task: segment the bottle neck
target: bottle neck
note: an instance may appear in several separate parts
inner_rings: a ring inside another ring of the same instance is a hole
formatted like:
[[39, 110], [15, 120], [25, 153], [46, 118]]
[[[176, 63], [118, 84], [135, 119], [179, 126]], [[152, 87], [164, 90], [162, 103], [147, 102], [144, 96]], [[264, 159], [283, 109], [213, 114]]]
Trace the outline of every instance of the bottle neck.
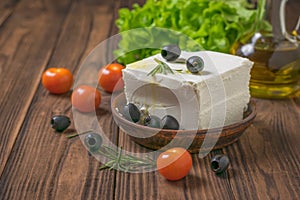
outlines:
[[285, 35], [286, 31], [285, 26], [285, 5], [288, 0], [268, 0], [267, 7], [267, 13], [268, 13], [267, 17], [272, 26], [272, 31], [274, 42], [278, 42], [286, 39]]
[[287, 0], [270, 0], [270, 9], [269, 7], [270, 15], [270, 21], [272, 25], [272, 29], [274, 41], [277, 42], [284, 40], [285, 40], [284, 29], [285, 31], [285, 2], [286, 4]]
[[269, 6], [270, 4], [269, 13], [269, 22], [270, 20], [272, 26], [273, 38], [274, 42], [279, 42], [285, 40], [298, 45], [297, 38], [297, 37], [288, 33], [286, 29], [286, 20], [285, 22], [286, 15], [286, 11], [285, 13], [286, 8], [286, 4], [288, 0], [269, 0]]

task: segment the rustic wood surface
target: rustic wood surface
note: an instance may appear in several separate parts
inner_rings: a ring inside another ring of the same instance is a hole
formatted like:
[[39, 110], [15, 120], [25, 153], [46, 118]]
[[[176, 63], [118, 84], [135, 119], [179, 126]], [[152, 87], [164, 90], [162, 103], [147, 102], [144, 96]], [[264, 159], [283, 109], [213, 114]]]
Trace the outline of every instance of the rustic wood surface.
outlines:
[[[131, 7], [134, 2], [142, 4], [144, 0], [119, 0], [113, 1], [100, 0], [0, 0], [0, 171], [0, 199], [121, 199], [300, 199], [300, 138], [299, 134], [300, 110], [300, 98], [279, 101], [255, 99], [258, 113], [254, 122], [236, 143], [221, 150], [214, 151], [201, 160], [197, 155], [193, 155], [193, 167], [189, 175], [180, 181], [174, 182], [167, 181], [156, 172], [133, 174], [110, 170], [98, 171], [101, 164], [94, 157], [90, 156], [79, 139], [67, 139], [64, 135], [54, 133], [49, 124], [50, 118], [53, 114], [63, 114], [72, 117], [72, 109], [70, 103], [70, 93], [63, 95], [51, 95], [41, 85], [41, 75], [46, 68], [54, 66], [65, 67], [71, 70], [75, 75], [84, 59], [96, 45], [118, 31], [114, 24], [120, 7]], [[129, 151], [142, 152], [146, 150], [134, 143], [118, 129], [112, 118], [110, 108], [110, 94], [104, 94], [100, 110], [103, 114], [99, 120], [104, 120], [104, 128], [110, 140]], [[230, 167], [224, 175], [216, 176], [210, 169], [209, 160], [217, 153], [227, 154], [231, 162]], [[300, 5], [298, 0], [291, 0], [289, 6], [293, 9]], [[104, 57], [102, 63], [107, 63]], [[70, 130], [75, 128], [73, 123]]]

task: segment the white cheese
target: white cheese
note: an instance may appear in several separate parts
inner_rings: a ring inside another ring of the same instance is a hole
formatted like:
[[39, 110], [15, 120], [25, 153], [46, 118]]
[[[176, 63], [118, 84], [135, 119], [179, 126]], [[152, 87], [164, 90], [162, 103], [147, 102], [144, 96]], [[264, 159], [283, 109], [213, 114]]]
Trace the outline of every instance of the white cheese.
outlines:
[[[188, 129], [186, 130], [213, 128], [234, 123], [242, 119], [244, 109], [247, 105], [250, 98], [249, 89], [250, 71], [253, 63], [247, 59], [227, 54], [208, 51], [202, 51], [198, 52], [182, 52], [180, 57], [186, 59], [194, 55], [199, 56], [203, 59], [205, 64], [204, 69], [200, 74], [192, 74], [188, 72], [185, 64], [174, 63], [165, 61], [159, 54], [128, 65], [123, 71], [123, 77], [125, 85], [125, 94], [127, 102], [134, 103], [140, 107], [144, 106], [148, 108], [150, 113], [162, 117], [167, 114], [174, 116], [179, 121], [181, 129]], [[173, 69], [174, 74], [156, 74], [153, 76], [147, 74], [158, 65], [154, 60], [155, 58], [162, 61], [169, 65]]]

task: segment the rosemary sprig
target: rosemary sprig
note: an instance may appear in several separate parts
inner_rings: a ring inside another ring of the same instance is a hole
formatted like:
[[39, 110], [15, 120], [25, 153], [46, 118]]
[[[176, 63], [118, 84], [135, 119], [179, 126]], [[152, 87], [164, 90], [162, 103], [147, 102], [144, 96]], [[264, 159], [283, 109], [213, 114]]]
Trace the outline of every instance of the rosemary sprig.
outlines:
[[[120, 147], [118, 151], [110, 147], [103, 145], [94, 153], [101, 155], [109, 160], [104, 165], [99, 168], [99, 170], [107, 169], [108, 167], [111, 171], [111, 169], [120, 170], [127, 172], [129, 171], [134, 172], [138, 171], [141, 167], [144, 169], [150, 169], [154, 167], [156, 165], [154, 160], [148, 157], [142, 158], [137, 157], [130, 155], [126, 155], [122, 149], [122, 147]], [[65, 136], [69, 139], [85, 134], [94, 132], [92, 131], [94, 130], [90, 130], [79, 133], [72, 134]]]
[[87, 134], [88, 133], [93, 131], [91, 130], [87, 130], [89, 131], [85, 131], [80, 133], [71, 134], [66, 136], [66, 138], [70, 139], [78, 136], [81, 135]]
[[149, 76], [149, 75], [153, 76], [158, 73], [161, 73], [167, 75], [169, 73], [174, 74], [173, 70], [164, 62], [157, 59], [157, 58], [154, 58], [154, 61], [158, 63], [158, 65], [146, 75]]
[[98, 169], [101, 170], [109, 168], [109, 169], [122, 170], [127, 172], [130, 171], [138, 171], [140, 167], [151, 168], [151, 167], [155, 167], [155, 162], [151, 159], [147, 157], [145, 159], [136, 157], [129, 155], [123, 154], [122, 147], [117, 151], [116, 151], [109, 147], [105, 146], [103, 146], [103, 147], [99, 149], [98, 153], [103, 156], [109, 159], [109, 161]]

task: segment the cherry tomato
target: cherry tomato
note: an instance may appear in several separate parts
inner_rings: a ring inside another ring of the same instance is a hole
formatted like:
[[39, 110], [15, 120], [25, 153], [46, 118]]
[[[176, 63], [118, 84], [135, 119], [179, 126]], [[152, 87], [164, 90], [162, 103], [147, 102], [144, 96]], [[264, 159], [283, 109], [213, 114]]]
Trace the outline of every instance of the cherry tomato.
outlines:
[[160, 174], [166, 178], [166, 179], [174, 181], [179, 180], [186, 176], [189, 172], [192, 166], [192, 158], [190, 154], [186, 149], [178, 147], [174, 148], [172, 148], [160, 154], [156, 161], [157, 167], [158, 170]]
[[81, 85], [74, 90], [71, 96], [71, 102], [74, 107], [81, 112], [91, 112], [98, 108], [101, 102], [101, 95], [99, 91], [97, 89], [87, 85]]
[[56, 94], [60, 94], [68, 92], [72, 86], [73, 82], [73, 76], [71, 72], [68, 69], [64, 68], [49, 68], [43, 73], [42, 78], [42, 83], [45, 88], [51, 93]]
[[124, 69], [124, 66], [120, 64], [116, 63], [112, 63], [100, 69], [99, 74], [99, 78], [98, 82], [101, 87], [106, 91], [112, 93], [113, 91], [117, 91], [123, 89], [124, 87], [124, 83], [122, 77], [122, 69]]

